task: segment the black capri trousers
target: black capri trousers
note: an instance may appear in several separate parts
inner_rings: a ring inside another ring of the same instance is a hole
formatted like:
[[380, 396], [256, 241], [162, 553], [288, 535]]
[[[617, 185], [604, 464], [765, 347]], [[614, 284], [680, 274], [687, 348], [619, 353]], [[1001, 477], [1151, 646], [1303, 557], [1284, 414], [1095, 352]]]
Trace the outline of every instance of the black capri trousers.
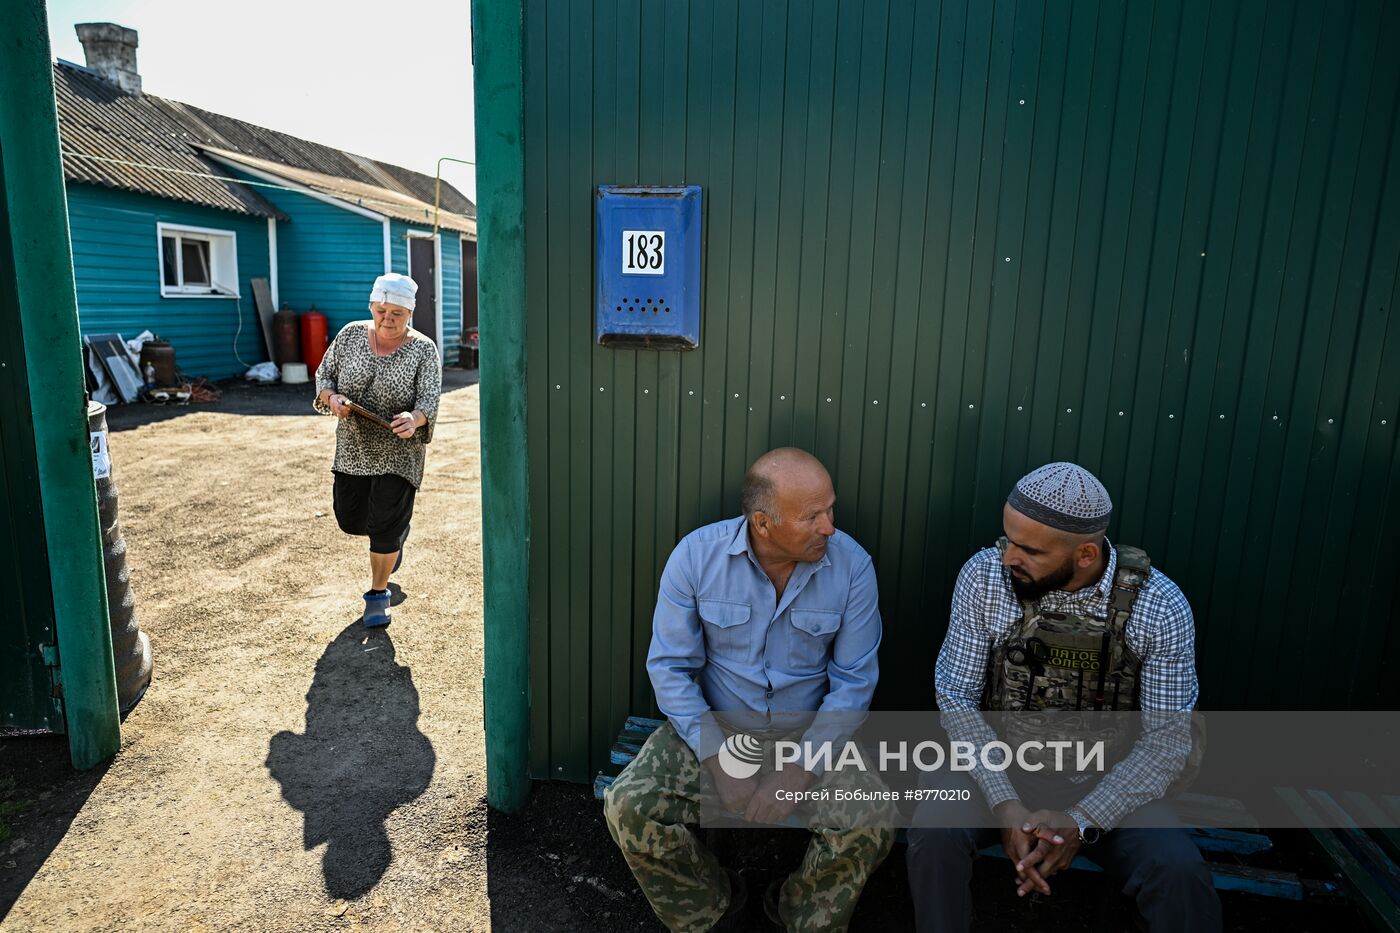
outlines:
[[371, 553], [390, 554], [399, 551], [407, 534], [412, 514], [416, 489], [407, 479], [394, 474], [363, 476], [334, 472], [333, 507], [340, 528], [347, 534], [369, 537]]

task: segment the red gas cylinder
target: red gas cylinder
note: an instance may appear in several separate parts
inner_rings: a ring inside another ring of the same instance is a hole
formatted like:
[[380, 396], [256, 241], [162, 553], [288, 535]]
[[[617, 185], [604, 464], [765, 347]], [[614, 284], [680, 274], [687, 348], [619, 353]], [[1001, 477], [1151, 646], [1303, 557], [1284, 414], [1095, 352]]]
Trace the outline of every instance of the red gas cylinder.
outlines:
[[313, 310], [300, 315], [301, 357], [313, 379], [328, 346], [328, 321], [325, 315], [315, 311], [313, 306]]

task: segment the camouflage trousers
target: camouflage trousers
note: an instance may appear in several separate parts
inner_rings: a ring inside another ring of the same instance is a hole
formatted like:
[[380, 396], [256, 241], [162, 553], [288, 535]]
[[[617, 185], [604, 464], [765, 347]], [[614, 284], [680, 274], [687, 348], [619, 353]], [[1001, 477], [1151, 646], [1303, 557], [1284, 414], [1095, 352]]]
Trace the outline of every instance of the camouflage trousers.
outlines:
[[[729, 880], [713, 853], [700, 842], [690, 825], [701, 821], [702, 801], [716, 799], [708, 772], [669, 722], [657, 729], [605, 793], [604, 806], [608, 828], [657, 916], [670, 931], [705, 931], [711, 929], [727, 910], [731, 895]], [[796, 933], [845, 930], [867, 879], [886, 857], [896, 836], [890, 820], [894, 805], [822, 804], [820, 809], [799, 805], [792, 814], [814, 834], [798, 869], [786, 878], [778, 900], [785, 928]], [[840, 774], [839, 787], [884, 790], [877, 776]], [[826, 774], [812, 788], [838, 784], [836, 775]]]

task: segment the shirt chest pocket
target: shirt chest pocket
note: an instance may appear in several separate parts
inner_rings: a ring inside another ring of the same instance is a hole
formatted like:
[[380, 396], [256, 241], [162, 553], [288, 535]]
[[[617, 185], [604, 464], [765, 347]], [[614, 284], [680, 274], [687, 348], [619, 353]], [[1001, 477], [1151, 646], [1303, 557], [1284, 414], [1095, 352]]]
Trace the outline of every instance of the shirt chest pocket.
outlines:
[[703, 625], [707, 656], [716, 656], [734, 660], [746, 660], [749, 654], [751, 639], [751, 628], [748, 624], [751, 612], [750, 605], [746, 603], [706, 598], [697, 600], [698, 611]]
[[796, 671], [810, 671], [824, 669], [829, 658], [831, 644], [841, 623], [842, 615], [838, 610], [792, 609], [789, 614], [793, 632], [791, 662]]

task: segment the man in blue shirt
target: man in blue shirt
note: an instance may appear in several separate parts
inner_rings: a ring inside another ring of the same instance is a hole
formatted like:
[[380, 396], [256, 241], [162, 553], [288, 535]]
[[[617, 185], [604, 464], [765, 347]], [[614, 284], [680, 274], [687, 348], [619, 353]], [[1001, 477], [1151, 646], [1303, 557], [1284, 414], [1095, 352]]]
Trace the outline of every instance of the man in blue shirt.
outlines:
[[[868, 709], [877, 679], [881, 624], [875, 575], [869, 555], [851, 538], [834, 527], [835, 493], [828, 473], [815, 457], [796, 448], [779, 448], [760, 457], [743, 478], [743, 516], [704, 526], [679, 541], [662, 574], [647, 665], [660, 710], [668, 719], [605, 793], [605, 812], [612, 835], [659, 918], [673, 931], [711, 930], [738, 919], [748, 893], [740, 876], [723, 868], [685, 824], [699, 822], [701, 798], [717, 796], [725, 809], [755, 822], [780, 823], [792, 816], [800, 793], [820, 779], [813, 771], [795, 767], [736, 776], [720, 753], [728, 733], [741, 732], [763, 744], [780, 737], [797, 738], [790, 726], [796, 720], [811, 722], [813, 712], [859, 714]], [[815, 834], [799, 870], [768, 890], [764, 909], [787, 930], [845, 930], [865, 881], [890, 850], [894, 830], [876, 825], [832, 827], [828, 809], [803, 820]], [[842, 774], [842, 787], [853, 788], [879, 779]]]

